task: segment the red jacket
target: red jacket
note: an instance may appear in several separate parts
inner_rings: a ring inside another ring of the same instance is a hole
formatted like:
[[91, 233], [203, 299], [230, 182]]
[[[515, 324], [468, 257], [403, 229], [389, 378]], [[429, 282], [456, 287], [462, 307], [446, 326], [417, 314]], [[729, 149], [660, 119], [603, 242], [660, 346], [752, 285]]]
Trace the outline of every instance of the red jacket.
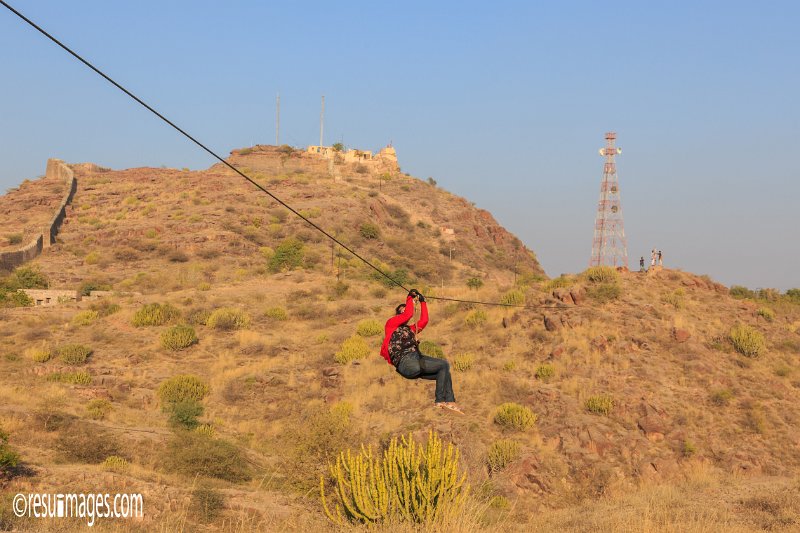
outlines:
[[[389, 319], [385, 325], [385, 336], [381, 348], [381, 354], [388, 363], [391, 364], [391, 359], [388, 350], [389, 341], [394, 331], [401, 325], [405, 323], [413, 317], [414, 313], [414, 301], [412, 297], [408, 296], [406, 302], [406, 306], [404, 312]], [[409, 326], [414, 333], [418, 333], [424, 329], [428, 322], [428, 312], [426, 302], [421, 302], [421, 316], [418, 322]]]

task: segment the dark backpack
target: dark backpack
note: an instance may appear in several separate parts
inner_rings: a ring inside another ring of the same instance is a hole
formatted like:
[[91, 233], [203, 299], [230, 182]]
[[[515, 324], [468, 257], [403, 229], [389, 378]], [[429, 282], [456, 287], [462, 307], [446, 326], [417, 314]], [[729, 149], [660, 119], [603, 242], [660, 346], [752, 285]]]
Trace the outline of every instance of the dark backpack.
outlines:
[[401, 325], [392, 334], [388, 346], [388, 351], [393, 365], [396, 366], [403, 356], [418, 349], [418, 343], [412, 329], [407, 325]]

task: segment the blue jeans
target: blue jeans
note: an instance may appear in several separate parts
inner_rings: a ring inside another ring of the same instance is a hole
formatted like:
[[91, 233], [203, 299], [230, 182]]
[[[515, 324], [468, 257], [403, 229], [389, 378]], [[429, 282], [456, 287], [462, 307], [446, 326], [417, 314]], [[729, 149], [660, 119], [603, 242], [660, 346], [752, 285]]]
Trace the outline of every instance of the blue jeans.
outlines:
[[396, 367], [396, 371], [402, 376], [407, 379], [424, 379], [436, 381], [435, 394], [435, 402], [455, 402], [449, 364], [446, 360], [429, 357], [422, 354], [417, 351], [405, 355]]

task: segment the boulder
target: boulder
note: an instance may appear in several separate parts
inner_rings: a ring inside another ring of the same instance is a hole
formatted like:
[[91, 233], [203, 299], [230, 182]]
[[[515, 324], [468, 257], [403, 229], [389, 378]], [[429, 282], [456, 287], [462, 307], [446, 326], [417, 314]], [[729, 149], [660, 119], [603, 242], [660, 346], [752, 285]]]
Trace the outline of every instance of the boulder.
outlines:
[[687, 341], [691, 338], [691, 334], [687, 330], [679, 328], [672, 328], [672, 338], [679, 343], [683, 343]]
[[575, 305], [578, 305], [585, 300], [586, 294], [586, 289], [583, 287], [573, 287], [570, 291], [570, 295]]
[[554, 332], [560, 330], [562, 327], [561, 321], [549, 315], [545, 314], [543, 317], [544, 325], [547, 331]]
[[552, 291], [553, 297], [560, 302], [570, 304], [574, 304], [573, 299], [569, 290], [564, 288], [557, 288]]
[[563, 355], [565, 351], [565, 347], [563, 344], [559, 344], [554, 347], [551, 351], [549, 355], [549, 359], [555, 359], [559, 358]]
[[539, 493], [539, 494], [549, 492], [550, 488], [542, 468], [541, 462], [534, 455], [527, 455], [508, 467], [507, 471], [509, 479], [518, 493], [530, 492]]
[[334, 366], [325, 367], [322, 371], [323, 376], [328, 377], [334, 377], [339, 375], [341, 370], [340, 367]]
[[658, 442], [664, 439], [664, 436], [667, 432], [667, 426], [664, 419], [656, 414], [650, 414], [639, 419], [637, 423], [639, 428], [643, 431], [648, 439], [653, 442]]

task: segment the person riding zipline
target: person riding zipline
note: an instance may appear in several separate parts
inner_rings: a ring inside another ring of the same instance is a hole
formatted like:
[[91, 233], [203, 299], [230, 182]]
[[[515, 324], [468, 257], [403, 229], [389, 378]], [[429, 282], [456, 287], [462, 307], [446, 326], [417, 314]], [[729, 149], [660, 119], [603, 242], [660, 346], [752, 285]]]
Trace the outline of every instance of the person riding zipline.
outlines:
[[[405, 304], [398, 305], [395, 310], [395, 315], [385, 323], [385, 335], [381, 348], [381, 355], [393, 366], [400, 375], [407, 379], [424, 379], [436, 381], [434, 406], [462, 412], [455, 402], [449, 364], [446, 360], [430, 357], [420, 353], [416, 334], [422, 331], [428, 323], [428, 312], [425, 297], [413, 288], [408, 294]], [[414, 298], [419, 300], [421, 308], [421, 317], [417, 323], [409, 325], [408, 321], [414, 316]]]

